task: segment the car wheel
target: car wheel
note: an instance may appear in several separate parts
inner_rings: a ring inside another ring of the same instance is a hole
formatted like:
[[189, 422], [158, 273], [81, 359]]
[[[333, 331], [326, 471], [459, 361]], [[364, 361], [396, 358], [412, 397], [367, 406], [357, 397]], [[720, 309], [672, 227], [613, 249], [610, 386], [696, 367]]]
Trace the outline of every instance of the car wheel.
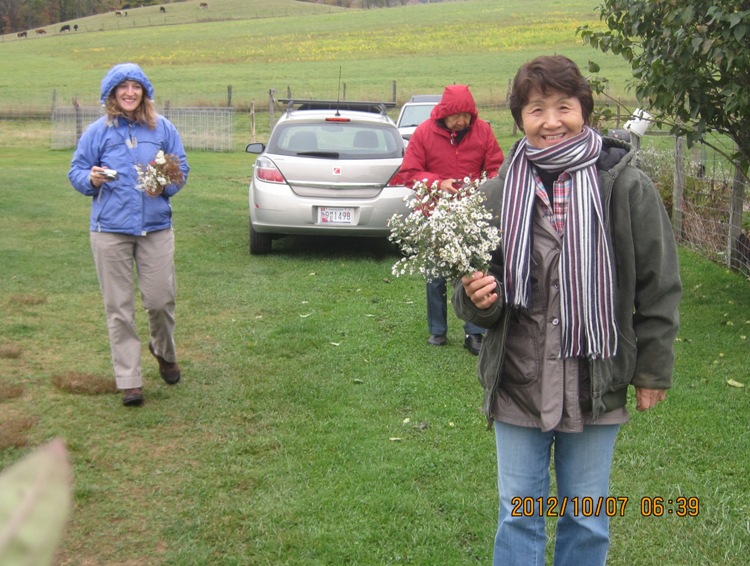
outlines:
[[249, 238], [249, 250], [251, 255], [265, 255], [271, 253], [272, 249], [272, 236], [269, 234], [260, 233], [256, 232], [250, 223]]

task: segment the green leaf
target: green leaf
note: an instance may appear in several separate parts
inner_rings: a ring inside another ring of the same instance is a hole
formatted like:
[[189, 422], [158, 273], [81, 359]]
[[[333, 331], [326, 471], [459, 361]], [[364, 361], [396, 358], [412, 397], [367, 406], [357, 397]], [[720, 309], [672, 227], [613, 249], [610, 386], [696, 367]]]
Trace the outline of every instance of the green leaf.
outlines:
[[24, 565], [33, 566], [51, 564], [60, 541], [72, 506], [72, 472], [63, 440], [57, 439], [36, 450], [0, 474], [0, 565]]

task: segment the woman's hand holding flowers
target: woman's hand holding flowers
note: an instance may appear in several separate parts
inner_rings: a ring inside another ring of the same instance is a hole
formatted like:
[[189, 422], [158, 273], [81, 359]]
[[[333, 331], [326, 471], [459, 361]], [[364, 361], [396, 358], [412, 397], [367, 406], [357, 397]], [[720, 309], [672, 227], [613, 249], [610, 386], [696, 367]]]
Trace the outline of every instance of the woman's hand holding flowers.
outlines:
[[499, 293], [498, 283], [494, 277], [478, 270], [465, 276], [461, 279], [464, 290], [467, 296], [478, 309], [487, 309], [499, 299], [498, 293]]

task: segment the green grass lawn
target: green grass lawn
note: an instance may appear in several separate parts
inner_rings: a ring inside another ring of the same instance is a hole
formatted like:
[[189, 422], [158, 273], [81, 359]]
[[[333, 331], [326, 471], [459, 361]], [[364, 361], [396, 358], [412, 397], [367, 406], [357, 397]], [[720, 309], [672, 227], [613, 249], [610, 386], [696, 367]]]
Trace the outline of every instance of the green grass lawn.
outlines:
[[[0, 448], [0, 468], [12, 463], [35, 446], [57, 436], [66, 439], [74, 469], [75, 506], [58, 563], [62, 564], [461, 565], [489, 563], [496, 515], [494, 439], [484, 428], [474, 359], [462, 347], [461, 323], [451, 316], [449, 346], [439, 349], [427, 345], [423, 283], [416, 279], [393, 279], [389, 268], [399, 258], [385, 241], [289, 238], [279, 242], [272, 256], [251, 258], [247, 251], [247, 185], [251, 157], [241, 153], [190, 152], [190, 183], [174, 200], [178, 280], [177, 339], [184, 380], [174, 388], [163, 384], [143, 342], [146, 406], [137, 410], [122, 408], [119, 395], [70, 393], [53, 385], [60, 376], [83, 374], [104, 385], [112, 381], [104, 316], [88, 243], [88, 200], [70, 188], [65, 177], [71, 152], [49, 151], [43, 137], [3, 149], [0, 242], [0, 392], [0, 439], [14, 439], [18, 445]], [[746, 280], [683, 250], [681, 257], [685, 291], [674, 389], [656, 410], [643, 414], [632, 411], [632, 422], [623, 428], [615, 452], [611, 494], [628, 500], [622, 516], [613, 517], [610, 565], [742, 564], [747, 554], [750, 481], [748, 341], [750, 297]], [[641, 498], [697, 497], [701, 508], [698, 517], [643, 516]], [[140, 312], [139, 323], [145, 337], [145, 317]]]

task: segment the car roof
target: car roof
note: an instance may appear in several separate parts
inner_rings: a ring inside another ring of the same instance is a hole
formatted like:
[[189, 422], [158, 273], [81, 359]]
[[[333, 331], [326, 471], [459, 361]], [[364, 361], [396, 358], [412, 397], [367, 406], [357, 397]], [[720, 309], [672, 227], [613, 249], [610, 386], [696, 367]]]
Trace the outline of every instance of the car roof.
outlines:
[[367, 112], [378, 114], [386, 114], [387, 108], [391, 108], [395, 107], [395, 102], [361, 101], [332, 100], [299, 99], [289, 98], [277, 99], [277, 101], [287, 105], [287, 112], [298, 110], [306, 111], [311, 110], [340, 110]]
[[432, 94], [424, 94], [420, 95], [412, 95], [409, 101], [411, 103], [436, 103], [441, 101], [442, 95]]

